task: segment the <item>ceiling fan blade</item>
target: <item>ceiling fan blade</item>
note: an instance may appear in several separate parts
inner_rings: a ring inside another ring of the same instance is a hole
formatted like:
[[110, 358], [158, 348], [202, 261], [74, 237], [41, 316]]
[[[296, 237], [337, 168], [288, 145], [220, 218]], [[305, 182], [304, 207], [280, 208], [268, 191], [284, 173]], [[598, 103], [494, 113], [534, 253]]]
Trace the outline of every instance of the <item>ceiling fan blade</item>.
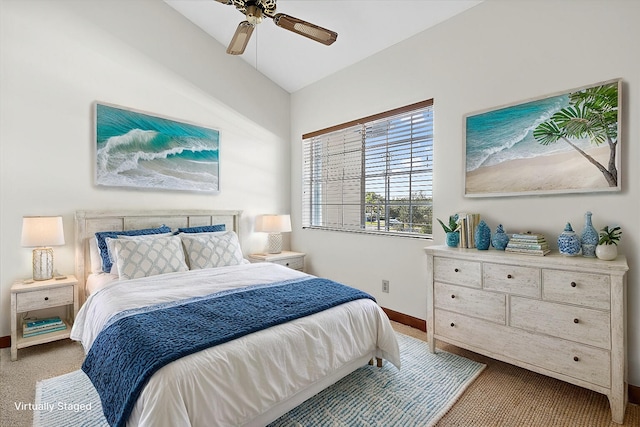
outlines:
[[273, 16], [274, 23], [278, 26], [304, 36], [321, 43], [325, 45], [330, 45], [336, 41], [338, 34], [335, 32], [307, 22], [285, 14], [279, 13]]
[[254, 25], [247, 21], [244, 21], [239, 24], [233, 37], [226, 51], [227, 54], [236, 55], [242, 55], [248, 43], [253, 31], [255, 25]]

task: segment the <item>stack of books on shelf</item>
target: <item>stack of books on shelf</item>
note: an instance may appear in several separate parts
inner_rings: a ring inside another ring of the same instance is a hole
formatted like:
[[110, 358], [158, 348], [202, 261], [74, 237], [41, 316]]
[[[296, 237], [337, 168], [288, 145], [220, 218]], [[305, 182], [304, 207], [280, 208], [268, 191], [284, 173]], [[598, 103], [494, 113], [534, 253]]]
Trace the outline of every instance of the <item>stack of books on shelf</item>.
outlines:
[[475, 230], [480, 220], [480, 214], [458, 213], [459, 221], [459, 234], [460, 236], [459, 247], [464, 248], [476, 248], [475, 239]]
[[505, 249], [506, 252], [543, 256], [551, 252], [544, 235], [526, 232], [526, 233], [513, 234], [510, 239]]
[[61, 317], [52, 317], [50, 318], [36, 319], [23, 321], [23, 337], [27, 337], [39, 335], [66, 329], [67, 327], [64, 321], [59, 318]]

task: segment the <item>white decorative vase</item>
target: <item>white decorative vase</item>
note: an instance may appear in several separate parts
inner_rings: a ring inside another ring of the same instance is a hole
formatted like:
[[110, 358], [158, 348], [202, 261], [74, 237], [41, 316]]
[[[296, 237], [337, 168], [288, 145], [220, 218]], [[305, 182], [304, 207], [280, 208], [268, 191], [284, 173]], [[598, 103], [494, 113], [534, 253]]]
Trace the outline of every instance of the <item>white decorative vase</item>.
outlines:
[[611, 244], [613, 245], [596, 245], [596, 254], [597, 258], [602, 260], [609, 261], [615, 259], [617, 256], [617, 245]]

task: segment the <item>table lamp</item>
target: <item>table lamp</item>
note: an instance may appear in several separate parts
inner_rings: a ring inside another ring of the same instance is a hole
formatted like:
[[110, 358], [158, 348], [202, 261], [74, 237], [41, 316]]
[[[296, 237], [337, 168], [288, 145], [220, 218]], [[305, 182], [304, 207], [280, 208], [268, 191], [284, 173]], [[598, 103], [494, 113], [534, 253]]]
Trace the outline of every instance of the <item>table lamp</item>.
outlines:
[[268, 238], [267, 251], [271, 254], [277, 254], [282, 252], [282, 232], [291, 232], [291, 226], [290, 215], [263, 215], [258, 217], [256, 223], [256, 231], [269, 233]]
[[23, 217], [21, 244], [24, 247], [36, 247], [33, 250], [33, 280], [38, 281], [47, 280], [53, 278], [53, 250], [51, 246], [65, 245], [62, 216], [48, 217], [40, 216], [38, 217]]

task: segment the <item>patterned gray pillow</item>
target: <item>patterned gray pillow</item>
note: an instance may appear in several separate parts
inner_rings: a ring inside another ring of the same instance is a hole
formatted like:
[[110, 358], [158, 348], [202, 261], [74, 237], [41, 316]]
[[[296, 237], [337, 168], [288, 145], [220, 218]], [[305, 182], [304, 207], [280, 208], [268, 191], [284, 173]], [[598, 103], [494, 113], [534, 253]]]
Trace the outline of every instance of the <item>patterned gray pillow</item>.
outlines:
[[134, 240], [115, 239], [114, 244], [118, 272], [120, 279], [131, 279], [173, 272], [184, 271], [188, 270], [180, 238], [177, 236], [165, 236], [150, 239]]
[[244, 264], [244, 259], [238, 238], [235, 232], [230, 231], [219, 233], [191, 234], [181, 234], [179, 235], [184, 245], [190, 269], [201, 269]]

